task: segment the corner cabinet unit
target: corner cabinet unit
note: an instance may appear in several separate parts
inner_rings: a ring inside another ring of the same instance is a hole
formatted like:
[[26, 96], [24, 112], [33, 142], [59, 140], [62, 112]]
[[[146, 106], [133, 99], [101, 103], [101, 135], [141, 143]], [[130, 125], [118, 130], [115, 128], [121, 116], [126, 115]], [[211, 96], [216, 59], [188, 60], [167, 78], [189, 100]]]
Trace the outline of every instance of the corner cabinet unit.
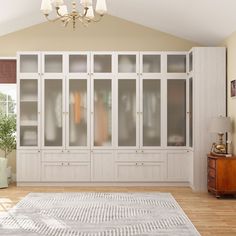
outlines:
[[183, 185], [192, 186], [193, 181], [194, 125], [194, 86], [193, 77], [189, 77], [190, 63], [189, 52], [132, 52], [18, 52], [18, 83], [17, 152], [17, 181], [19, 185], [87, 184], [91, 183], [98, 184], [152, 184]]

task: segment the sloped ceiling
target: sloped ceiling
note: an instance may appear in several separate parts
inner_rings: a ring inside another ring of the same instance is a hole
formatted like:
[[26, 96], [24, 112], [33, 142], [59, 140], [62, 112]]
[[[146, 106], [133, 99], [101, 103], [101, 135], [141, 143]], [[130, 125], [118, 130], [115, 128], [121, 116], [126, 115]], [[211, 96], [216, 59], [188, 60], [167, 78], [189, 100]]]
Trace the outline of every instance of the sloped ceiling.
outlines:
[[[212, 46], [219, 44], [224, 39], [236, 30], [236, 0], [107, 0], [108, 10], [108, 14], [118, 17], [158, 30], [186, 39], [205, 45]], [[40, 11], [41, 0], [2, 0], [0, 10], [0, 35], [4, 35], [30, 26], [44, 22], [45, 20]], [[72, 2], [68, 0], [65, 2], [69, 3]]]

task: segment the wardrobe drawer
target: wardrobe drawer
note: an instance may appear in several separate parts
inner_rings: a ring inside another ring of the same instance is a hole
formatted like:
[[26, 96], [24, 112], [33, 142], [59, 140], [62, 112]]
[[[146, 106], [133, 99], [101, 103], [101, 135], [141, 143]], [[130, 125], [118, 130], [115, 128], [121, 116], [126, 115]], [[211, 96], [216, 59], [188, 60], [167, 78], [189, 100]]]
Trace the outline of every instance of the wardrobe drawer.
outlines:
[[56, 151], [54, 150], [50, 151], [46, 150], [48, 151], [43, 151], [42, 156], [42, 161], [45, 162], [55, 162], [62, 161], [69, 162], [90, 162], [90, 151], [66, 151], [68, 150]]
[[153, 162], [165, 162], [165, 159], [163, 155], [160, 151], [152, 150], [142, 150], [139, 149], [135, 150], [118, 150], [116, 156], [116, 161], [121, 162], [130, 162], [134, 161]]

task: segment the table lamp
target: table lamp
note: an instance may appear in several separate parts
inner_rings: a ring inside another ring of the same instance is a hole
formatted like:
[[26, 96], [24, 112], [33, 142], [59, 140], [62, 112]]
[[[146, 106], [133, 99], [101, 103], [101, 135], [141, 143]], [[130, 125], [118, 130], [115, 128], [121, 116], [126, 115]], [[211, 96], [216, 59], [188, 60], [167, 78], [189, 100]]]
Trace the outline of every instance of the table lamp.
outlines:
[[231, 122], [230, 117], [227, 117], [220, 116], [216, 117], [213, 117], [210, 124], [210, 132], [215, 133], [217, 133], [219, 137], [219, 139], [218, 143], [213, 143], [212, 148], [212, 153], [215, 154], [227, 154], [227, 150], [226, 145], [223, 141], [223, 137], [224, 133], [232, 131], [231, 130]]

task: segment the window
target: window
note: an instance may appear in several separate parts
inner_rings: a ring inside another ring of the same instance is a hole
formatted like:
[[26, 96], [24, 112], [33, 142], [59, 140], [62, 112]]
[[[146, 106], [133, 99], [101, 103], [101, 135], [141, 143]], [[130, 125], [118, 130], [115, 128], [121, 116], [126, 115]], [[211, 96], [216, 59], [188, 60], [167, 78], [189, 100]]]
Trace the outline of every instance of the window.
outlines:
[[15, 115], [16, 113], [16, 84], [0, 84], [0, 113], [8, 115]]

